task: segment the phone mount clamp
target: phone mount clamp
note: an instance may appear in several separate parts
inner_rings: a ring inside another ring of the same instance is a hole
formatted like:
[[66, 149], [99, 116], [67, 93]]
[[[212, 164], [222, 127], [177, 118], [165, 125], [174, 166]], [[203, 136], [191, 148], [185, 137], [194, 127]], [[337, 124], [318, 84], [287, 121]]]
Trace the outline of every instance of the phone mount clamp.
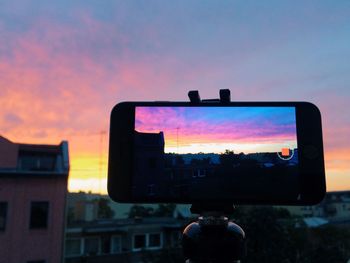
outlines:
[[[187, 225], [182, 234], [182, 245], [184, 257], [188, 263], [230, 263], [239, 262], [246, 255], [245, 234], [241, 227], [228, 219], [227, 215], [233, 214], [234, 208], [233, 204], [227, 203], [194, 203], [191, 207], [191, 212], [200, 215], [197, 221]], [[230, 102], [230, 90], [226, 89], [220, 89], [220, 99], [201, 100], [198, 91], [189, 91], [188, 95], [191, 103], [195, 104], [206, 103], [211, 103], [224, 104]]]
[[201, 100], [199, 93], [197, 90], [193, 90], [188, 92], [188, 96], [190, 100], [190, 102], [194, 104], [205, 103], [218, 103], [223, 104], [228, 103], [231, 101], [230, 90], [228, 89], [220, 89], [219, 93], [220, 97], [220, 99], [209, 99]]

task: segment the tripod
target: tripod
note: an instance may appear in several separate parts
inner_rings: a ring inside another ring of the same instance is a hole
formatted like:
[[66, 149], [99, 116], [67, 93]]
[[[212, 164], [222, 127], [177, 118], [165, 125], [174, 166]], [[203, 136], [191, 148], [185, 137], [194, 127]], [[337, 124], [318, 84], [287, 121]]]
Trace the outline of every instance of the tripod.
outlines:
[[[194, 213], [199, 214], [198, 220], [188, 225], [183, 232], [182, 241], [183, 253], [188, 263], [227, 263], [240, 262], [246, 252], [245, 241], [245, 233], [241, 227], [228, 219], [225, 215], [232, 214], [234, 208], [232, 204], [226, 203], [222, 204], [212, 203], [194, 203], [191, 207], [191, 212]], [[225, 103], [230, 102], [230, 90], [220, 90], [220, 100], [216, 99], [212, 100], [205, 100], [201, 102], [214, 103]], [[201, 103], [198, 91], [190, 91], [188, 95], [192, 104]]]

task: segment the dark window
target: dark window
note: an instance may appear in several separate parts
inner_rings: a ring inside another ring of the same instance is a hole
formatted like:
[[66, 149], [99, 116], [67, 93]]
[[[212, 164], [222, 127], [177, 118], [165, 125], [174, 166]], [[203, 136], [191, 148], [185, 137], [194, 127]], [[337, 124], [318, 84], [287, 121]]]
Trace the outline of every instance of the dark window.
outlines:
[[65, 252], [66, 256], [80, 256], [81, 254], [81, 240], [80, 238], [77, 238], [73, 239], [67, 239], [66, 241], [66, 245]]
[[21, 170], [32, 171], [52, 171], [55, 169], [56, 157], [55, 155], [49, 154], [37, 154], [23, 153], [25, 154], [20, 154], [20, 168]]
[[99, 252], [99, 238], [95, 237], [88, 237], [90, 238], [85, 238], [84, 245], [84, 254], [87, 255], [97, 255]]
[[102, 236], [101, 239], [101, 253], [104, 254], [109, 254], [111, 250], [111, 240], [109, 236]]
[[39, 170], [47, 171], [51, 171], [55, 169], [56, 157], [51, 155], [49, 156], [42, 156], [38, 159], [40, 160]]
[[161, 245], [161, 236], [158, 232], [157, 234], [149, 234], [149, 240], [148, 247], [160, 247]]
[[27, 261], [27, 263], [46, 263], [46, 261], [44, 260], [29, 260], [31, 261]]
[[140, 249], [145, 247], [146, 245], [146, 235], [142, 234], [144, 235], [135, 235], [134, 237], [134, 241], [133, 248], [136, 249]]
[[121, 237], [119, 236], [113, 236], [112, 239], [112, 246], [111, 253], [120, 253], [121, 251]]
[[49, 206], [49, 202], [45, 201], [42, 201], [38, 202], [31, 202], [30, 221], [30, 228], [32, 229], [36, 229], [47, 228], [48, 226], [48, 218]]
[[198, 173], [197, 171], [198, 177], [205, 177], [206, 175], [206, 170], [204, 169], [198, 169]]
[[7, 211], [7, 202], [0, 202], [0, 231], [4, 231], [6, 227]]
[[147, 186], [147, 191], [148, 195], [152, 196], [155, 195], [155, 184], [150, 184], [148, 185]]
[[32, 155], [23, 155], [25, 156], [20, 156], [20, 168], [23, 170], [36, 170], [39, 164], [39, 161], [37, 157]]

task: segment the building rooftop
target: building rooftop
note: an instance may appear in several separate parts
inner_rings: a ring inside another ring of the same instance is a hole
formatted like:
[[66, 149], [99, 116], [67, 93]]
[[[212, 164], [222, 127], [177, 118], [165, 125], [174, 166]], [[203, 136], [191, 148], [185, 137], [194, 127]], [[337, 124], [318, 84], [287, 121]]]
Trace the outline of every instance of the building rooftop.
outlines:
[[68, 141], [63, 141], [57, 145], [35, 144], [31, 144], [15, 143], [1, 136], [0, 137], [0, 176], [9, 176], [34, 174], [36, 175], [59, 174], [68, 174], [69, 169], [68, 146]]
[[147, 133], [139, 132], [135, 131], [135, 143], [136, 145], [153, 146], [164, 146], [164, 136], [163, 132], [155, 133]]
[[182, 220], [170, 217], [150, 217], [148, 218], [136, 218], [118, 219], [102, 220], [98, 220], [91, 222], [77, 222], [71, 225], [67, 229], [67, 233], [75, 233], [84, 232], [88, 233], [103, 232], [127, 232], [130, 227], [138, 228], [137, 227], [145, 228], [154, 226], [164, 228], [173, 228], [178, 229], [187, 224], [190, 220]]
[[329, 223], [329, 221], [323, 218], [317, 217], [311, 217], [307, 218], [303, 218], [304, 223], [308, 226], [306, 227], [308, 227], [312, 228], [321, 226]]

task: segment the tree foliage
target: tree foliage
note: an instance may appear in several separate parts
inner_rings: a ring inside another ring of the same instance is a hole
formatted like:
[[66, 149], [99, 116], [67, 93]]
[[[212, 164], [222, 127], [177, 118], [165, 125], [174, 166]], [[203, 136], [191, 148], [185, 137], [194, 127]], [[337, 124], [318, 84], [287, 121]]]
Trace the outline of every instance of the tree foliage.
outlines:
[[98, 218], [103, 219], [110, 219], [114, 217], [114, 212], [109, 205], [110, 200], [106, 198], [100, 198], [97, 200], [98, 206]]
[[246, 210], [238, 208], [233, 216], [236, 221], [240, 224], [246, 233], [247, 241], [247, 256], [242, 262], [249, 263], [253, 263], [257, 262], [266, 263], [282, 262], [287, 263], [327, 263], [332, 262], [336, 263], [345, 262], [350, 259], [350, 229], [342, 227], [326, 226], [315, 228], [307, 228], [304, 224], [295, 224], [301, 218], [292, 217], [287, 210], [279, 208], [265, 207], [257, 207]]
[[128, 216], [129, 218], [142, 217], [152, 217], [154, 214], [154, 209], [151, 207], [145, 207], [141, 205], [134, 205], [130, 208]]
[[140, 217], [172, 217], [174, 211], [176, 207], [176, 204], [159, 204], [157, 208], [155, 209], [151, 207], [147, 207], [140, 205], [133, 205], [130, 210], [128, 216], [129, 218]]
[[163, 217], [172, 217], [175, 209], [176, 208], [176, 204], [159, 204], [157, 209], [154, 212], [154, 216]]

